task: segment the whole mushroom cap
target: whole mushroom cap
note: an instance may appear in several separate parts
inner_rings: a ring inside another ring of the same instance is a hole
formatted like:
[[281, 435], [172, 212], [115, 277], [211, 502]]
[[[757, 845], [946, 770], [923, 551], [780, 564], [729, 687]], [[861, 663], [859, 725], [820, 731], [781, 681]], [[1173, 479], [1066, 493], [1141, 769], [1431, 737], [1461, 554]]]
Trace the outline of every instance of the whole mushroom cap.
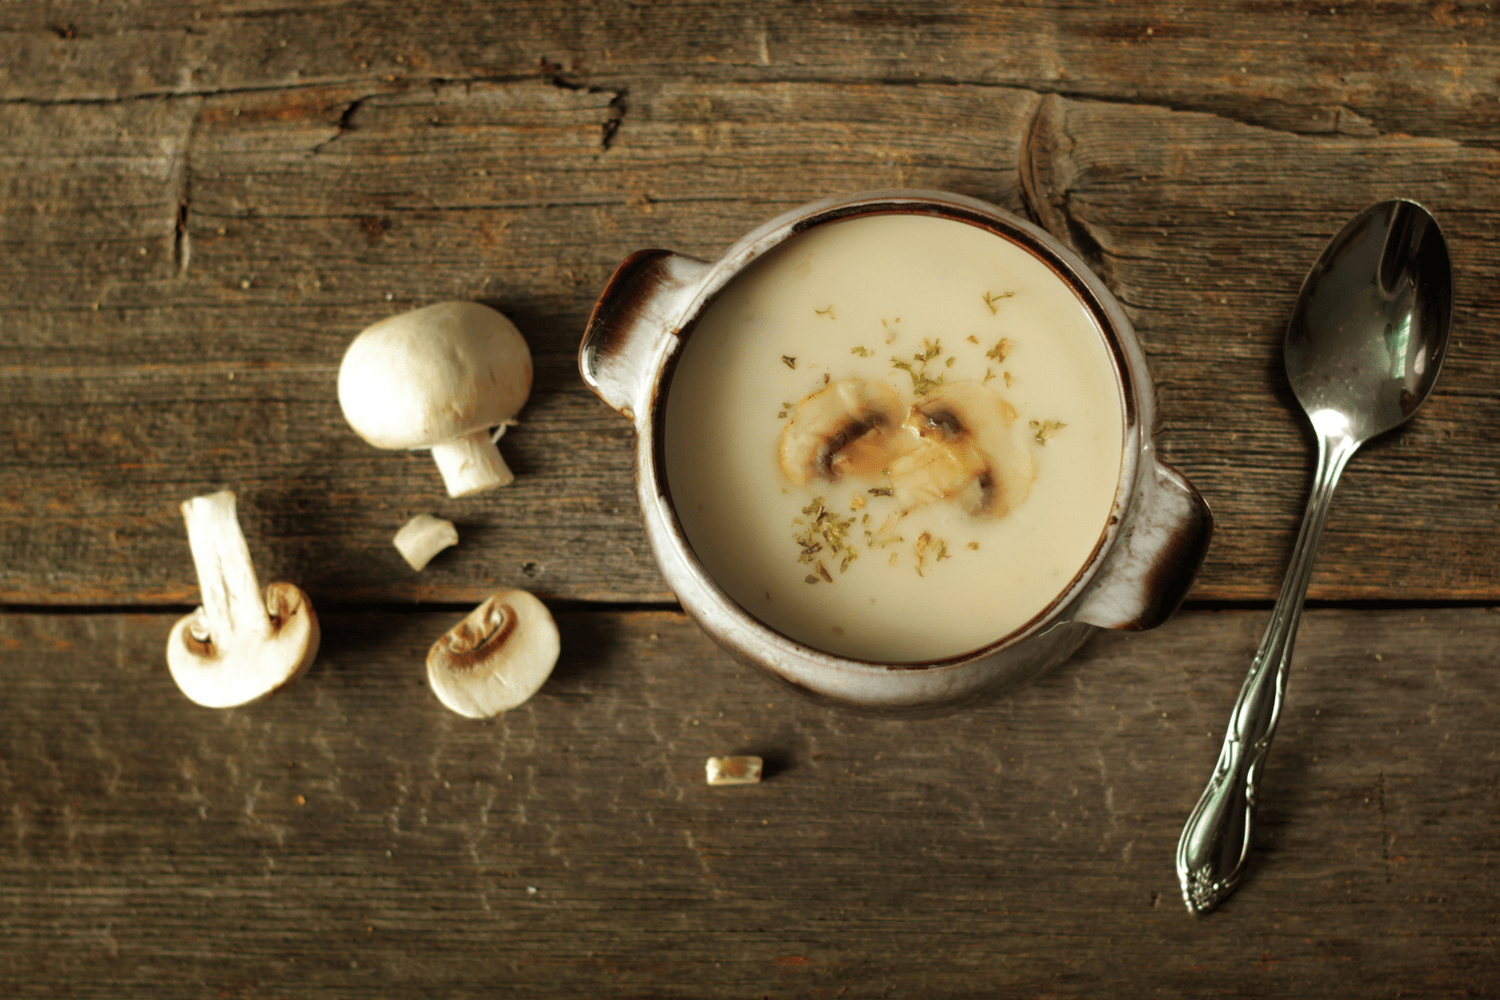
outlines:
[[528, 346], [516, 327], [502, 314], [480, 303], [450, 300], [384, 319], [363, 330], [348, 347], [339, 372], [338, 393], [343, 413], [354, 431], [371, 445], [386, 449], [424, 449], [509, 421], [527, 400], [532, 382], [532, 363]]

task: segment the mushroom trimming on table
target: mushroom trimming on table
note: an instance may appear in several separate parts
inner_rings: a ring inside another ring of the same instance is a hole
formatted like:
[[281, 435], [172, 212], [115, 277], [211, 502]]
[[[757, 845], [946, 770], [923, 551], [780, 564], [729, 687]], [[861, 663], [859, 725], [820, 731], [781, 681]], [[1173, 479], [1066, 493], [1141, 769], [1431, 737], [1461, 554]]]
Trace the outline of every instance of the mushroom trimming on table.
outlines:
[[392, 539], [394, 545], [408, 564], [419, 573], [439, 551], [458, 543], [459, 539], [455, 526], [450, 521], [427, 514], [419, 514], [408, 520]]
[[235, 493], [227, 490], [188, 500], [181, 505], [203, 601], [199, 608], [176, 623], [168, 638], [167, 661], [174, 680], [191, 700], [206, 707], [223, 708], [244, 704], [270, 694], [298, 676], [315, 659], [320, 639], [319, 622], [305, 593], [291, 583], [277, 582], [260, 589], [245, 537], [238, 524]]
[[713, 786], [754, 784], [760, 782], [763, 771], [763, 760], [760, 756], [746, 755], [718, 757], [708, 757], [705, 766], [706, 783]]
[[516, 327], [502, 314], [480, 303], [450, 300], [384, 319], [363, 330], [348, 347], [340, 367], [338, 386], [339, 403], [350, 426], [367, 442], [382, 449], [431, 450], [450, 496], [457, 497], [508, 484], [514, 477], [500, 455], [496, 441], [528, 398], [532, 382], [532, 362], [528, 346]]

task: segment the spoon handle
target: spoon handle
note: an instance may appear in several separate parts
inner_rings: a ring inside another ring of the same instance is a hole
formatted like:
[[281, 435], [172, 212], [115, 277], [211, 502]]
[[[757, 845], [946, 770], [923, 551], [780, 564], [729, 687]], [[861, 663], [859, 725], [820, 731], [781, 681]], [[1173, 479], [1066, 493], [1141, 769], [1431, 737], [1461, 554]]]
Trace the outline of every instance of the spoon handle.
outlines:
[[1285, 580], [1247, 677], [1237, 698], [1214, 773], [1184, 828], [1176, 852], [1176, 868], [1185, 903], [1192, 913], [1208, 913], [1235, 890], [1243, 876], [1251, 842], [1251, 829], [1261, 775], [1280, 714], [1294, 642], [1317, 548], [1337, 480], [1360, 443], [1349, 433], [1346, 422], [1324, 410], [1312, 418], [1319, 437], [1318, 462], [1307, 507]]

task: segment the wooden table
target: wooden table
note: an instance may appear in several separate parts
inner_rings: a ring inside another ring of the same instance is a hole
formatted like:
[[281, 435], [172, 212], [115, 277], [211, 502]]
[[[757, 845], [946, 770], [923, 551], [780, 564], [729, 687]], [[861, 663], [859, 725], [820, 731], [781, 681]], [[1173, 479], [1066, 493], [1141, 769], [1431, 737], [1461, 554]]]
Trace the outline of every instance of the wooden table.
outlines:
[[[19, 1], [0, 7], [0, 968], [0, 996], [20, 997], [593, 996], [1479, 997], [1500, 992], [1500, 671], [1500, 214], [1500, 26], [1486, 3], [950, 3], [259, 3]], [[1186, 609], [1156, 633], [1100, 635], [1072, 662], [1007, 700], [939, 721], [875, 720], [811, 704], [733, 663], [682, 615], [646, 549], [630, 477], [631, 430], [578, 380], [575, 350], [591, 305], [616, 262], [648, 245], [713, 257], [759, 221], [826, 194], [890, 186], [954, 190], [1030, 216], [1078, 249], [1118, 296], [1141, 336], [1161, 392], [1161, 451], [1199, 486], [1217, 514], [1217, 537]], [[1215, 915], [1194, 919], [1181, 905], [1171, 859], [1279, 584], [1309, 482], [1312, 450], [1280, 368], [1280, 341], [1300, 280], [1330, 235], [1367, 203], [1398, 195], [1424, 202], [1444, 226], [1456, 264], [1455, 336], [1437, 393], [1412, 424], [1357, 456], [1332, 506], [1266, 786], [1252, 878]], [[375, 318], [446, 298], [484, 300], [515, 318], [536, 355], [536, 390], [502, 448], [519, 478], [505, 490], [449, 501], [427, 456], [376, 452], [348, 431], [333, 390], [344, 345]], [[199, 601], [178, 502], [230, 486], [262, 578], [299, 582], [322, 613], [324, 648], [309, 674], [271, 701], [220, 712], [193, 706], [173, 686], [162, 653], [169, 626]], [[554, 676], [531, 703], [485, 724], [447, 713], [426, 689], [421, 660], [432, 640], [496, 585], [529, 587], [558, 613], [565, 651]], [[463, 541], [418, 575], [401, 564], [389, 536], [420, 511], [455, 520]], [[761, 753], [768, 779], [749, 789], [705, 786], [706, 756]]]

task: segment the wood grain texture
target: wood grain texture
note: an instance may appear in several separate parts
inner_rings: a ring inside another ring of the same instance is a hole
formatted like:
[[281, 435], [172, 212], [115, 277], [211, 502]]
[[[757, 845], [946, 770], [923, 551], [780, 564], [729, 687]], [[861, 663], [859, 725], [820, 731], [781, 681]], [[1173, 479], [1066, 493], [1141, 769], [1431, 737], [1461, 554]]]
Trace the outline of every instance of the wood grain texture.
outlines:
[[[416, 84], [405, 81], [104, 103], [0, 105], [0, 118], [26, 151], [10, 158], [3, 208], [7, 252], [0, 265], [0, 600], [23, 604], [192, 602], [194, 585], [175, 504], [222, 485], [237, 489], [262, 574], [297, 581], [322, 601], [477, 601], [493, 583], [527, 586], [553, 598], [669, 601], [638, 526], [630, 468], [631, 432], [581, 385], [572, 359], [587, 314], [612, 267], [630, 251], [655, 244], [711, 257], [764, 218], [830, 191], [904, 184], [958, 190], [1037, 217], [1081, 250], [1118, 293], [1137, 324], [1162, 391], [1162, 451], [1193, 478], [1219, 513], [1219, 536], [1194, 596], [1199, 600], [1266, 599], [1274, 593], [1300, 512], [1311, 456], [1280, 374], [1278, 340], [1298, 282], [1324, 240], [1358, 204], [1396, 192], [1424, 197], [1450, 230], [1460, 271], [1459, 335], [1436, 399], [1411, 427], [1356, 460], [1339, 495], [1312, 596], [1333, 599], [1494, 599], [1500, 592], [1496, 435], [1495, 241], [1486, 206], [1499, 153], [1420, 138], [1297, 136], [1205, 115], [976, 86], [652, 81], [619, 92], [530, 80]], [[348, 432], [333, 399], [337, 361], [353, 332], [382, 315], [444, 297], [483, 299], [515, 317], [538, 358], [535, 396], [503, 447], [520, 478], [513, 488], [465, 501], [446, 501], [426, 455], [375, 453]], [[406, 517], [427, 510], [457, 521], [464, 544], [419, 577], [405, 570], [388, 541]]]
[[[192, 706], [172, 686], [161, 652], [171, 615], [40, 614], [0, 616], [0, 689], [7, 691], [0, 745], [0, 987], [6, 997], [366, 996], [961, 996], [1484, 997], [1500, 976], [1495, 937], [1500, 910], [1500, 766], [1492, 747], [1500, 712], [1496, 610], [1437, 611], [1314, 611], [1305, 618], [1285, 714], [1265, 783], [1257, 861], [1251, 880], [1212, 917], [1194, 920], [1179, 903], [1171, 855], [1180, 826], [1211, 769], [1227, 712], [1265, 619], [1262, 612], [1195, 613], [1147, 635], [1100, 634], [1075, 661], [1007, 700], [944, 720], [877, 721], [817, 706], [735, 666], [678, 613], [564, 613], [564, 660], [535, 700], [487, 724], [449, 714], [424, 687], [421, 656], [457, 613], [326, 613], [323, 654], [305, 677], [268, 702], [220, 713]], [[706, 787], [704, 759], [729, 752], [764, 755], [769, 775], [751, 788]]]
[[[1425, 202], [1447, 231], [1457, 267], [1455, 341], [1436, 396], [1410, 426], [1355, 458], [1335, 500], [1311, 594], [1329, 600], [1500, 604], [1500, 230], [1496, 224], [1500, 26], [1488, 3], [1288, 2], [799, 3], [308, 0], [21, 2], [0, 5], [0, 606], [0, 652], [0, 997], [914, 997], [1479, 997], [1500, 987], [1500, 761], [1496, 755], [1500, 616], [1494, 607], [1315, 609], [1305, 616], [1281, 730], [1270, 760], [1252, 878], [1216, 915], [1195, 921], [1178, 902], [1171, 850], [1209, 771], [1266, 612], [1192, 612], [1147, 635], [1100, 634], [1075, 661], [1005, 701], [941, 721], [878, 721], [815, 706], [733, 664], [676, 611], [643, 541], [630, 477], [632, 431], [578, 380], [574, 353], [594, 299], [619, 260], [652, 245], [712, 258], [760, 221], [822, 195], [893, 185], [951, 189], [1029, 216], [1075, 247], [1118, 295], [1140, 334], [1161, 392], [1160, 449], [1199, 485], [1218, 514], [1218, 536], [1193, 597], [1207, 605], [1273, 597], [1289, 553], [1313, 459], [1280, 371], [1279, 342], [1300, 280], [1330, 234], [1368, 201], [1400, 195]], [[537, 387], [502, 449], [519, 479], [504, 491], [448, 501], [427, 455], [376, 453], [346, 428], [333, 395], [338, 362], [353, 333], [382, 316], [448, 297], [482, 300], [513, 316], [534, 348]], [[177, 503], [231, 486], [261, 577], [302, 583], [323, 615], [324, 651], [308, 675], [270, 702], [222, 713], [196, 708], [171, 685], [161, 648], [174, 617], [199, 599]], [[564, 660], [535, 700], [488, 724], [452, 716], [425, 690], [422, 655], [463, 610], [498, 585], [523, 585], [563, 607]], [[462, 542], [415, 575], [389, 544], [401, 522], [425, 510], [457, 521]], [[707, 788], [703, 760], [732, 752], [765, 755], [768, 779], [752, 788]]]
[[[201, 102], [192, 115], [171, 117], [143, 108], [9, 109], [17, 123], [56, 153], [22, 176], [10, 208], [31, 230], [66, 235], [76, 253], [25, 239], [4, 267], [0, 380], [9, 432], [0, 450], [0, 542], [14, 557], [0, 566], [0, 601], [92, 603], [193, 600], [176, 503], [204, 490], [230, 485], [242, 494], [245, 525], [266, 578], [294, 577], [316, 598], [475, 601], [495, 582], [526, 586], [553, 597], [668, 601], [639, 526], [631, 478], [631, 429], [582, 386], [574, 359], [589, 309], [616, 263], [651, 243], [711, 256], [768, 216], [845, 185], [958, 187], [1019, 210], [1019, 145], [1039, 97], [945, 87], [880, 90], [856, 85], [656, 86], [635, 94], [636, 127], [604, 150], [601, 127], [611, 117], [610, 96], [528, 82], [418, 88], [368, 98], [326, 89], [298, 100], [253, 94]], [[375, 319], [437, 298], [481, 298], [511, 315], [530, 339], [537, 366], [533, 398], [502, 447], [519, 478], [513, 487], [464, 501], [447, 501], [427, 455], [377, 453], [345, 426], [333, 392], [339, 358], [352, 335]], [[442, 558], [419, 578], [401, 565], [389, 539], [408, 516], [427, 509], [457, 522], [467, 558]], [[95, 198], [56, 231], [48, 214], [78, 181], [49, 163], [76, 162]], [[148, 171], [133, 151], [137, 145], [171, 147], [192, 166]], [[115, 198], [143, 206], [132, 221], [88, 208]], [[889, 130], [892, 112], [913, 126], [907, 134]], [[952, 121], [963, 122], [967, 142], [947, 138]], [[68, 118], [68, 130], [42, 126], [53, 115]], [[137, 240], [116, 239], [125, 224]]]
[[1363, 140], [1282, 134], [1208, 115], [1048, 98], [1040, 108], [1024, 169], [1032, 205], [1049, 231], [1064, 235], [1105, 279], [1140, 333], [1157, 380], [1164, 426], [1163, 450], [1201, 489], [1215, 510], [1217, 534], [1199, 594], [1216, 597], [1264, 597], [1279, 575], [1264, 563], [1296, 534], [1315, 453], [1312, 435], [1284, 374], [1280, 348], [1301, 281], [1330, 238], [1362, 207], [1392, 197], [1415, 199], [1436, 214], [1450, 245], [1455, 273], [1455, 314], [1450, 349], [1435, 394], [1411, 424], [1363, 449], [1345, 472], [1319, 552], [1311, 593], [1346, 598], [1484, 597], [1500, 584], [1500, 442], [1500, 342], [1496, 336], [1500, 249], [1490, 238], [1495, 215], [1488, 193], [1500, 168], [1500, 152], [1405, 136]]
[[157, 0], [116, 7], [66, 0], [47, 4], [17, 3], [0, 10], [0, 27], [9, 48], [0, 70], [0, 98], [15, 101], [110, 101], [375, 81], [465, 80], [558, 77], [589, 86], [618, 87], [663, 77], [764, 82], [813, 79], [904, 84], [932, 81], [970, 83], [1197, 110], [1295, 132], [1472, 136], [1492, 143], [1500, 37], [1492, 8], [1478, 2], [1243, 2], [1227, 8], [1214, 0], [1107, 4], [1078, 0], [1001, 5], [927, 0], [896, 5], [843, 0], [812, 5], [786, 0], [739, 6], [691, 0], [632, 5], [594, 0], [561, 6], [541, 0], [495, 4], [472, 0], [437, 5], [317, 0], [292, 7], [255, 0], [210, 4]]

